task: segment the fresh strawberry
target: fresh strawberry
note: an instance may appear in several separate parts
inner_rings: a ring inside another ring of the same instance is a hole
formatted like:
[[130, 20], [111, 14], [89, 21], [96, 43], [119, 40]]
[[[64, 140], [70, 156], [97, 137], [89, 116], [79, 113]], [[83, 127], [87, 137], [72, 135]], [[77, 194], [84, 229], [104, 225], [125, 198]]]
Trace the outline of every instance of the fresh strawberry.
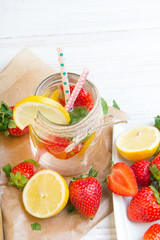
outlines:
[[106, 183], [109, 189], [113, 192], [118, 195], [124, 196], [128, 196], [132, 197], [136, 195], [138, 191], [138, 188], [135, 176], [133, 170], [126, 164], [122, 162], [117, 162], [119, 163], [114, 164], [112, 168], [111, 173], [107, 176], [106, 181]]
[[98, 172], [93, 169], [92, 167], [88, 175], [82, 175], [78, 178], [73, 178], [69, 186], [69, 192], [70, 200], [72, 204], [77, 211], [81, 213], [86, 217], [92, 219], [93, 219], [98, 210], [100, 204], [101, 196], [102, 192], [100, 184], [96, 178]]
[[74, 149], [73, 150], [69, 152], [65, 152], [65, 149], [73, 142], [70, 139], [62, 137], [54, 136], [51, 135], [47, 137], [50, 140], [43, 140], [44, 149], [45, 148], [46, 148], [48, 152], [49, 152], [57, 158], [60, 159], [68, 159], [74, 156], [83, 148], [84, 144], [84, 142], [79, 143], [81, 144], [76, 145]]
[[150, 162], [145, 160], [142, 160], [138, 161], [131, 165], [131, 169], [132, 169], [136, 177], [137, 182], [139, 187], [143, 187], [148, 186], [150, 185], [152, 181], [151, 180], [151, 173], [149, 169], [150, 163]]
[[5, 171], [6, 177], [8, 177], [10, 181], [9, 180], [9, 185], [13, 185], [22, 190], [29, 179], [36, 173], [36, 169], [35, 165], [37, 164], [34, 160], [30, 159], [23, 162], [22, 162], [17, 165], [12, 169], [10, 164], [6, 165], [3, 168], [4, 173]]
[[141, 188], [135, 197], [133, 197], [128, 207], [128, 211], [127, 209], [128, 216], [131, 221], [142, 222], [151, 222], [160, 219], [160, 199], [159, 192], [152, 186], [147, 187]]
[[4, 131], [6, 136], [10, 134], [10, 135], [15, 136], [21, 136], [28, 133], [29, 132], [29, 128], [28, 126], [22, 130], [17, 127], [13, 119], [13, 112], [14, 106], [9, 107], [9, 106], [2, 101], [1, 100], [0, 115], [0, 130], [1, 132]]
[[[77, 97], [73, 106], [73, 108], [80, 107], [86, 107], [88, 111], [91, 111], [93, 107], [94, 103], [93, 104], [93, 99], [91, 95], [87, 90], [82, 87]], [[61, 105], [65, 106], [64, 94], [63, 91], [63, 86], [61, 85], [59, 89], [60, 90], [60, 94], [59, 101]], [[75, 86], [71, 85], [70, 88], [70, 93], [72, 93], [74, 89]]]
[[153, 224], [153, 225], [149, 227], [149, 228], [145, 233], [142, 240], [160, 240], [160, 224]]

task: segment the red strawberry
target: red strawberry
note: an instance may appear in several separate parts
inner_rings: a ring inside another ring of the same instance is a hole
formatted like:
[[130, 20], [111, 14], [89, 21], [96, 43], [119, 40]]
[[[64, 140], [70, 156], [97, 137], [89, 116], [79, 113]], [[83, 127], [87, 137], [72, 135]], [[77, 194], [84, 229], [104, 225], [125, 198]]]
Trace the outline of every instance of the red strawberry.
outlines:
[[158, 191], [152, 186], [147, 187], [141, 188], [135, 197], [133, 197], [128, 207], [127, 214], [128, 212], [128, 216], [131, 221], [142, 222], [151, 222], [160, 219], [160, 200]]
[[44, 147], [46, 148], [48, 152], [49, 152], [57, 158], [60, 159], [68, 159], [74, 156], [83, 148], [84, 144], [84, 142], [79, 143], [81, 144], [76, 145], [74, 149], [71, 151], [67, 153], [65, 150], [68, 146], [68, 145], [72, 143], [72, 141], [71, 140], [67, 138], [54, 136], [51, 135], [47, 138], [50, 140], [43, 140]]
[[138, 186], [143, 187], [148, 186], [150, 185], [152, 181], [151, 180], [151, 173], [149, 169], [150, 163], [151, 162], [144, 160], [140, 160], [142, 161], [138, 161], [131, 165], [131, 167], [136, 177], [136, 178], [138, 185]]
[[[10, 128], [8, 125], [8, 130], [11, 135], [14, 136], [21, 136], [27, 134], [29, 131], [29, 126], [25, 127], [23, 130], [19, 129], [15, 124], [15, 127]], [[13, 113], [14, 106], [11, 106], [10, 108], [12, 111]], [[13, 120], [13, 117], [9, 118]]]
[[149, 228], [145, 233], [143, 237], [143, 240], [160, 240], [160, 224], [153, 224], [153, 225], [149, 227]]
[[[73, 107], [75, 108], [76, 107], [82, 106], [86, 107], [88, 111], [91, 111], [93, 107], [94, 103], [93, 104], [93, 99], [89, 92], [85, 89], [82, 87], [76, 99]], [[63, 91], [63, 86], [60, 86], [60, 94], [59, 101], [61, 105], [65, 106], [65, 103]], [[75, 86], [71, 85], [70, 88], [70, 93], [72, 93]]]
[[4, 171], [6, 175], [10, 180], [9, 184], [15, 186], [21, 190], [22, 190], [29, 179], [36, 173], [36, 169], [35, 165], [37, 164], [34, 160], [30, 159], [23, 162], [22, 162], [17, 165], [12, 169], [10, 164], [6, 165], [3, 167], [3, 171]]
[[82, 213], [85, 217], [92, 219], [93, 219], [98, 210], [100, 204], [101, 196], [102, 192], [100, 184], [96, 178], [98, 172], [91, 168], [89, 175], [82, 175], [78, 178], [74, 178], [71, 182], [69, 186], [69, 192], [70, 200], [72, 204], [78, 212]]
[[128, 196], [132, 197], [136, 195], [138, 191], [138, 188], [135, 176], [133, 170], [126, 164], [122, 162], [117, 162], [119, 163], [114, 164], [111, 171], [110, 175], [108, 175], [106, 179], [106, 183], [109, 189], [116, 194], [123, 196]]

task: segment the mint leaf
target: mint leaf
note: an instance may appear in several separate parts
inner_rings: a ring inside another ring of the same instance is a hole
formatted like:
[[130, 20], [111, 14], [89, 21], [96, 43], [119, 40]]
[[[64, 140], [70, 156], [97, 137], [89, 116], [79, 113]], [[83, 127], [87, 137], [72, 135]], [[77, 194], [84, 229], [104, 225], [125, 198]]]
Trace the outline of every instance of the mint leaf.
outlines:
[[12, 169], [10, 164], [5, 165], [2, 169], [4, 171], [7, 178], [10, 177], [10, 172], [11, 174]]
[[89, 112], [86, 107], [78, 107], [74, 108], [71, 112], [69, 112], [70, 117], [70, 121], [69, 124], [73, 124], [78, 122], [87, 116]]
[[41, 232], [41, 225], [39, 223], [35, 222], [36, 223], [31, 224], [31, 228], [34, 230], [40, 230]]
[[101, 103], [104, 115], [106, 115], [108, 112], [108, 106], [105, 100], [101, 97]]
[[7, 104], [2, 101], [1, 102], [0, 112], [2, 113], [5, 113], [10, 117], [14, 116], [13, 115], [12, 111]]
[[9, 108], [9, 106], [2, 101], [1, 100], [0, 113], [0, 132], [5, 131], [7, 131], [10, 118], [13, 116], [12, 110]]
[[120, 108], [116, 102], [117, 101], [113, 100], [113, 107], [116, 108], [120, 110]]
[[156, 126], [159, 130], [160, 128], [160, 118], [159, 114], [156, 118], [155, 116], [155, 128]]

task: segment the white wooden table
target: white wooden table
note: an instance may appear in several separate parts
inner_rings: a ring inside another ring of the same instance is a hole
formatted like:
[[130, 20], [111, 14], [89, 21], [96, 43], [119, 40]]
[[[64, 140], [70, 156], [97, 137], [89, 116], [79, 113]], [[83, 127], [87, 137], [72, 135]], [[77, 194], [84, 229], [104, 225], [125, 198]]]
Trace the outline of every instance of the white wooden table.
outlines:
[[[160, 93], [160, 4], [159, 0], [89, 0], [29, 0], [0, 0], [0, 71], [5, 67], [16, 53], [24, 47], [27, 47], [57, 71], [59, 71], [56, 48], [59, 45], [63, 46], [67, 64], [67, 71], [81, 73], [82, 69], [86, 66], [90, 69], [89, 79], [93, 81], [98, 87], [101, 94], [107, 101], [110, 106], [114, 98], [122, 110], [126, 111], [133, 120], [145, 120], [152, 121], [156, 115], [160, 114], [159, 91]], [[111, 214], [86, 235], [83, 240], [95, 239], [100, 240], [117, 240], [113, 214]]]

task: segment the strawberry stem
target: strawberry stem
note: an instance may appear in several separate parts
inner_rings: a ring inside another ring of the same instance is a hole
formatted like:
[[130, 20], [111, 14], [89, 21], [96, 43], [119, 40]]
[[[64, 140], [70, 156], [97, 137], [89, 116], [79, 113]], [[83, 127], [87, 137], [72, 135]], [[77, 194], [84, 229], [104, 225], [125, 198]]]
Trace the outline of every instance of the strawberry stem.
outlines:
[[34, 164], [35, 165], [39, 164], [38, 163], [32, 159], [28, 159], [28, 160], [23, 161], [26, 162], [30, 162]]
[[96, 177], [98, 175], [98, 171], [97, 171], [92, 167], [89, 172], [89, 174], [84, 174], [77, 177], [73, 177], [73, 179], [71, 179], [71, 182], [76, 181], [78, 179], [83, 179], [89, 177]]

